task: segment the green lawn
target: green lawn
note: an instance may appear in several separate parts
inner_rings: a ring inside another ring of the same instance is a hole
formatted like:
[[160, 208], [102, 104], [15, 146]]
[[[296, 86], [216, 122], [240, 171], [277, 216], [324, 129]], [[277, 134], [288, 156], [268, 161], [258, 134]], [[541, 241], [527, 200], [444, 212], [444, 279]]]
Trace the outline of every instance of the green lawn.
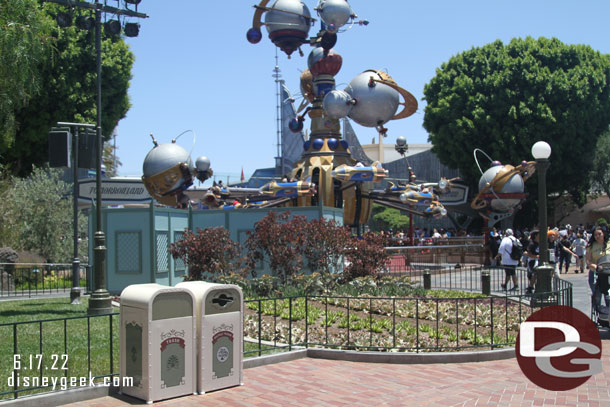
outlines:
[[[20, 363], [19, 375], [23, 377], [88, 377], [90, 371], [93, 376], [99, 376], [117, 372], [119, 368], [119, 329], [120, 319], [118, 315], [87, 318], [88, 299], [83, 297], [81, 305], [69, 305], [69, 298], [53, 298], [51, 299], [7, 301], [0, 302], [0, 378], [0, 394], [14, 389], [7, 380], [13, 373], [16, 360]], [[12, 395], [2, 395], [0, 399], [8, 398]], [[112, 338], [110, 342], [110, 328], [112, 324]], [[31, 321], [50, 320], [45, 322], [33, 322]], [[17, 351], [14, 357], [16, 345]], [[112, 342], [112, 353], [110, 348]]]

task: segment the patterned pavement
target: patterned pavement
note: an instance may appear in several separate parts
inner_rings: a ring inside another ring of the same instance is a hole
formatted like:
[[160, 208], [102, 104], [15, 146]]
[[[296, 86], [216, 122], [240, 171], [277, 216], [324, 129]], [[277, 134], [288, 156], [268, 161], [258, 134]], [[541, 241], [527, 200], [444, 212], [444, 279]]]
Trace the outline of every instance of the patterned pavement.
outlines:
[[[347, 406], [361, 407], [380, 406], [503, 406], [555, 406], [610, 407], [610, 341], [603, 341], [603, 372], [590, 378], [585, 384], [573, 390], [563, 392], [547, 391], [533, 384], [522, 374], [516, 359], [488, 362], [453, 364], [404, 365], [349, 362], [307, 358], [244, 370], [244, 386], [221, 390], [203, 395], [182, 397], [155, 403], [159, 406], [279, 406], [315, 406], [324, 407]], [[138, 405], [145, 402], [126, 396], [111, 396], [68, 405], [72, 407], [108, 407]]]

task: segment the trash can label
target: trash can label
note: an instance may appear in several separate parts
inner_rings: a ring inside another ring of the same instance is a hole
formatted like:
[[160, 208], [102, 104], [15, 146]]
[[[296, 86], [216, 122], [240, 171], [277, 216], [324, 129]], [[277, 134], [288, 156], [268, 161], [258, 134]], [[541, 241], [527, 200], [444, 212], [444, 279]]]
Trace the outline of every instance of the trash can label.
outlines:
[[160, 348], [161, 352], [161, 378], [162, 382], [161, 387], [166, 388], [184, 384], [185, 368], [185, 334], [184, 330], [180, 331], [173, 330], [161, 333], [161, 344]]
[[233, 329], [233, 325], [220, 324], [222, 325], [213, 328], [213, 338], [212, 336], [213, 354], [215, 357], [212, 366], [214, 374], [214, 378], [220, 378], [230, 376], [233, 370], [233, 344], [234, 338]]
[[140, 387], [142, 378], [142, 327], [135, 322], [131, 322], [125, 325], [126, 332], [125, 337], [126, 344], [125, 348], [127, 353], [125, 362], [126, 376], [133, 378], [133, 387]]

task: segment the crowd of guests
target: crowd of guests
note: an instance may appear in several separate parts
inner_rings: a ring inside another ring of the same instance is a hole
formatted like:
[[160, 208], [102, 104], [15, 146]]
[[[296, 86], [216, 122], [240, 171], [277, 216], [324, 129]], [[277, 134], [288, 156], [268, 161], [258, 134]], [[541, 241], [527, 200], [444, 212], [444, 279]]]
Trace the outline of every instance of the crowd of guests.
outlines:
[[[597, 262], [606, 253], [610, 254], [610, 248], [608, 244], [608, 231], [605, 226], [593, 227], [584, 227], [580, 225], [574, 228], [570, 224], [547, 229], [546, 237], [548, 242], [549, 256], [549, 264], [554, 268], [554, 278], [558, 278], [561, 273], [568, 273], [574, 259], [573, 273], [583, 273], [588, 269], [588, 282], [593, 295], [597, 286], [600, 289], [608, 303], [608, 288], [607, 278], [596, 280]], [[510, 290], [518, 290], [518, 284], [516, 274], [516, 267], [520, 265], [527, 268], [528, 286], [525, 292], [530, 293], [534, 292], [536, 281], [536, 270], [540, 256], [539, 249], [540, 237], [545, 235], [538, 230], [527, 230], [513, 232], [512, 228], [500, 232], [494, 228], [490, 233], [488, 245], [493, 265], [502, 266], [505, 271], [505, 280], [501, 287], [507, 291], [509, 283], [512, 279], [513, 284]], [[524, 250], [521, 258], [515, 259], [510, 255], [517, 240]]]

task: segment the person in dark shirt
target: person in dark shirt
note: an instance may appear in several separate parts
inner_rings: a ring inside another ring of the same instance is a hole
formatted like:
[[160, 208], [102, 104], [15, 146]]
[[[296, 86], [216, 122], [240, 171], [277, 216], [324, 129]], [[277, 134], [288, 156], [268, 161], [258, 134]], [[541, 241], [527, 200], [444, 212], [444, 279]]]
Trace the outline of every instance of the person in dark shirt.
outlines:
[[528, 286], [526, 292], [527, 294], [531, 294], [535, 288], [536, 278], [536, 273], [535, 269], [537, 265], [539, 256], [539, 231], [535, 230], [530, 233], [528, 246], [527, 244], [526, 249], [526, 254], [528, 258], [527, 266], [527, 270]]
[[560, 239], [557, 243], [558, 243], [559, 255], [559, 264], [558, 268], [559, 270], [559, 274], [561, 274], [562, 265], [565, 264], [565, 273], [568, 273], [569, 266], [571, 262], [572, 256], [574, 254], [570, 248], [572, 244], [567, 233], [565, 233]]

